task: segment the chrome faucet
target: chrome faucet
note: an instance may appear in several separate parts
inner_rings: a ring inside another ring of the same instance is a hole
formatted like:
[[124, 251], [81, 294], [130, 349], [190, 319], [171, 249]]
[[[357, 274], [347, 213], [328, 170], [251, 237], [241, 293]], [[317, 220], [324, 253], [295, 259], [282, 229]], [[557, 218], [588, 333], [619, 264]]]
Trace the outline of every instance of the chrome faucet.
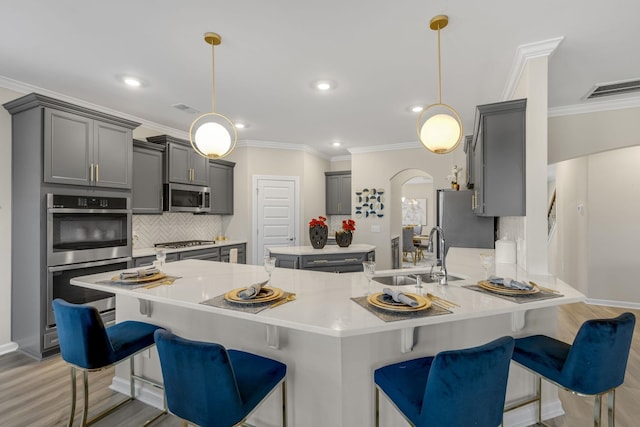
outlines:
[[445, 238], [444, 233], [441, 227], [435, 226], [430, 231], [428, 243], [427, 247], [427, 251], [433, 252], [433, 241], [434, 233], [438, 233], [439, 241], [439, 257], [437, 260], [441, 266], [441, 270], [437, 275], [439, 278], [439, 285], [447, 285], [447, 274], [445, 258]]

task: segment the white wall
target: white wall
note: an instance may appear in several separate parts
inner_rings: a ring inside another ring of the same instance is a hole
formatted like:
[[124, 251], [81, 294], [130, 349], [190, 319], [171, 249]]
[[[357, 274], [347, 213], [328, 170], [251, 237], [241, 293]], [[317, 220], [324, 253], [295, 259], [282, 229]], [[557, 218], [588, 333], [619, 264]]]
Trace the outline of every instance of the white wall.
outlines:
[[[11, 116], [4, 108], [0, 108], [0, 150], [1, 154], [0, 159], [0, 354], [7, 350], [15, 348], [10, 344], [11, 340], [11, 208], [12, 204], [11, 179], [12, 170], [11, 155]], [[2, 88], [0, 88], [0, 105], [17, 98], [23, 94]]]

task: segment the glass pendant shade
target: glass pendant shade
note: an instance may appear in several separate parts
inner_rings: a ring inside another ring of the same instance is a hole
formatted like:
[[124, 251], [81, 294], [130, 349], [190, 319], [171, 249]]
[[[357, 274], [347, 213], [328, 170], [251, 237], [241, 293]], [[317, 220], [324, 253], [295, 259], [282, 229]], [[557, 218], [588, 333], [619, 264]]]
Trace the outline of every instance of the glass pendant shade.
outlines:
[[190, 130], [190, 138], [193, 148], [202, 156], [212, 159], [218, 159], [224, 157], [233, 151], [235, 147], [237, 139], [237, 132], [235, 127], [231, 121], [226, 117], [217, 113], [207, 113], [196, 119], [192, 124]]
[[417, 131], [420, 141], [428, 150], [438, 154], [446, 154], [456, 149], [462, 140], [462, 124], [460, 118], [455, 110], [447, 105], [443, 104], [434, 104], [425, 109], [418, 119], [417, 126]]

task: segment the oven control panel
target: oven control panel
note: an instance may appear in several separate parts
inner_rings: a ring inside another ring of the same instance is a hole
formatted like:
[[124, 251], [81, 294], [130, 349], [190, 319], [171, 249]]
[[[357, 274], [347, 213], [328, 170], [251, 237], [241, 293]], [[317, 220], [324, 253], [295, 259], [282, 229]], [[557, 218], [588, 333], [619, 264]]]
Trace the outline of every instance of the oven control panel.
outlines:
[[51, 198], [51, 203], [50, 208], [84, 209], [127, 209], [127, 197], [104, 197], [82, 196], [67, 195], [53, 194]]

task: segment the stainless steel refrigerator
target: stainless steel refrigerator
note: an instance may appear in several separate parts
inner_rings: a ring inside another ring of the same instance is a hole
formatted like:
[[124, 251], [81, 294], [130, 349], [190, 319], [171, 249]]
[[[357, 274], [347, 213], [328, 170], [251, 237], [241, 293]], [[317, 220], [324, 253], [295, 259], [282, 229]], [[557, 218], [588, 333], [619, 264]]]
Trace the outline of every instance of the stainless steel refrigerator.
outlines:
[[476, 216], [473, 212], [471, 199], [473, 191], [469, 190], [437, 190], [437, 214], [436, 223], [443, 229], [445, 238], [445, 255], [450, 247], [487, 248], [494, 248], [495, 242], [495, 217]]

